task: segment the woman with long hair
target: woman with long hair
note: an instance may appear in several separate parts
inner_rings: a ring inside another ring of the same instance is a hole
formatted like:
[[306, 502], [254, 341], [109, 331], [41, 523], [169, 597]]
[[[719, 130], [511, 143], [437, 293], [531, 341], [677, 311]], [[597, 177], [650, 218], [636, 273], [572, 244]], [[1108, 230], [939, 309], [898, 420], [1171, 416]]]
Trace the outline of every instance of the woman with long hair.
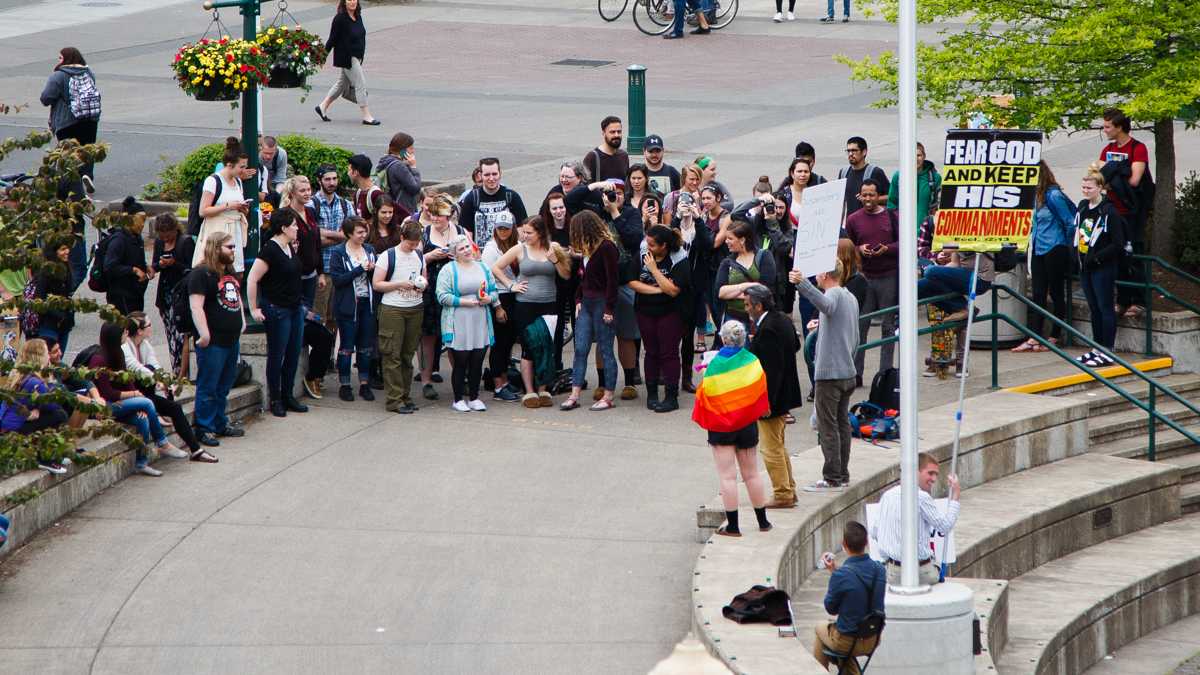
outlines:
[[643, 164], [637, 163], [630, 166], [626, 174], [625, 182], [626, 192], [626, 204], [640, 209], [643, 198], [657, 194], [649, 181], [649, 169]]
[[574, 269], [581, 259], [571, 249], [569, 215], [564, 196], [556, 192], [551, 192], [545, 199], [539, 212], [541, 220], [546, 226], [550, 241], [558, 245], [564, 253], [563, 263], [568, 267], [568, 276], [556, 278], [556, 288], [557, 320], [554, 332], [554, 365], [556, 372], [563, 368], [563, 352], [567, 338], [567, 326], [570, 325], [573, 332], [575, 318], [574, 305], [578, 282]]
[[[684, 315], [691, 310], [690, 294], [691, 274], [687, 253], [682, 250], [682, 242], [678, 232], [657, 223], [647, 230], [645, 240], [646, 252], [641, 256], [639, 277], [629, 284], [636, 293], [635, 310], [645, 352], [644, 370], [647, 393], [647, 409], [663, 413], [677, 410], [681, 368], [680, 353], [681, 338], [684, 334]], [[659, 384], [664, 384], [664, 398], [659, 401]]]
[[325, 45], [333, 57], [333, 65], [340, 69], [338, 78], [323, 101], [315, 107], [315, 112], [325, 122], [331, 121], [327, 114], [330, 107], [340, 96], [360, 106], [363, 125], [377, 126], [382, 123], [371, 114], [368, 104], [368, 93], [362, 64], [365, 57], [366, 31], [362, 17], [362, 8], [359, 0], [339, 0], [335, 16], [332, 21], [329, 36]]
[[642, 218], [643, 229], [647, 231], [653, 226], [665, 224], [661, 202], [661, 198], [656, 193], [650, 193], [644, 197], [639, 207]]
[[[93, 380], [103, 399], [109, 403], [110, 411], [114, 419], [137, 429], [145, 444], [154, 444], [161, 455], [177, 459], [186, 459], [189, 455], [169, 442], [152, 401], [143, 395], [135, 381], [115, 382], [112, 375], [126, 370], [127, 366], [123, 349], [125, 326], [107, 321], [100, 330], [99, 348], [86, 365], [94, 369], [103, 369]], [[137, 451], [135, 462], [135, 472], [154, 477], [161, 476], [162, 472], [150, 466], [148, 453], [142, 448]]]
[[613, 396], [617, 375], [617, 365], [613, 347], [615, 336], [614, 327], [619, 279], [619, 250], [610, 228], [595, 213], [584, 211], [571, 218], [571, 248], [582, 256], [583, 262], [577, 302], [574, 342], [575, 346], [571, 394], [559, 407], [563, 410], [573, 410], [580, 406], [578, 401], [585, 377], [588, 356], [594, 342], [599, 352], [604, 367], [597, 372], [601, 397], [590, 407], [594, 411], [608, 410], [614, 407]]
[[684, 332], [681, 338], [681, 371], [680, 386], [685, 392], [692, 393], [696, 391], [692, 378], [692, 366], [696, 351], [704, 352], [706, 348], [705, 340], [706, 326], [709, 320], [712, 292], [712, 274], [710, 266], [713, 255], [712, 236], [707, 227], [701, 224], [699, 205], [692, 203], [680, 207], [670, 223], [672, 229], [679, 232], [682, 250], [687, 254], [691, 276], [691, 307], [684, 312]]
[[370, 231], [367, 241], [375, 251], [378, 257], [391, 248], [399, 244], [402, 238], [399, 231], [399, 223], [395, 221], [396, 204], [389, 195], [382, 195], [379, 204], [372, 216], [370, 226]]
[[443, 307], [441, 318], [442, 340], [449, 352], [452, 365], [451, 381], [454, 401], [451, 407], [458, 412], [485, 411], [487, 406], [478, 398], [485, 352], [494, 341], [492, 316], [487, 307], [494, 307], [497, 320], [507, 321], [508, 317], [499, 303], [496, 287], [491, 272], [475, 259], [475, 246], [465, 234], [458, 234], [450, 241], [449, 247], [453, 252], [453, 259], [443, 266], [437, 276], [436, 289], [437, 300]]
[[[161, 368], [151, 341], [152, 324], [143, 312], [133, 312], [127, 317], [129, 321], [125, 338], [122, 346], [126, 369], [140, 376], [152, 379]], [[202, 448], [190, 421], [178, 403], [169, 396], [160, 395], [155, 385], [151, 384], [141, 388], [142, 394], [152, 402], [158, 415], [170, 420], [176, 432], [188, 447], [190, 452], [189, 456], [192, 461], [216, 463], [217, 459]]]
[[[69, 263], [71, 247], [65, 243], [50, 241], [42, 250], [44, 262], [34, 278], [34, 290], [36, 298], [44, 300], [54, 296], [71, 299], [73, 293]], [[75, 324], [74, 310], [68, 309], [48, 309], [38, 316], [37, 336], [54, 340], [60, 345], [65, 345]]]
[[[277, 417], [285, 417], [288, 411], [303, 413], [309, 409], [295, 398], [294, 383], [302, 342], [304, 313], [301, 303], [301, 267], [291, 247], [299, 232], [295, 214], [291, 209], [281, 209], [271, 214], [268, 233], [271, 237], [264, 242], [248, 276], [247, 297], [252, 317], [264, 324], [267, 336], [267, 354], [266, 375], [271, 413]], [[260, 308], [260, 290], [263, 304]]]
[[[65, 46], [59, 53], [59, 59], [40, 96], [41, 104], [50, 107], [50, 127], [57, 140], [74, 139], [83, 146], [96, 143], [100, 113], [100, 94], [96, 86], [95, 76], [78, 48]], [[94, 192], [94, 164], [88, 161], [80, 170], [83, 183], [88, 193]], [[74, 111], [72, 104], [72, 81], [75, 81], [76, 105]]]
[[742, 221], [738, 221], [728, 228], [729, 234], [727, 240], [730, 253], [720, 264], [714, 284], [717, 291], [718, 303], [715, 314], [722, 317], [722, 323], [731, 320], [739, 321], [749, 329], [749, 316], [745, 308], [743, 298], [744, 291], [751, 286], [761, 284], [770, 289], [775, 287], [776, 273], [773, 255], [757, 248], [752, 224]]
[[747, 332], [745, 325], [737, 321], [728, 321], [721, 326], [718, 336], [723, 346], [705, 367], [704, 376], [696, 394], [692, 419], [707, 432], [721, 486], [720, 491], [726, 515], [726, 524], [715, 532], [721, 536], [741, 537], [738, 516], [739, 493], [737, 483], [739, 468], [748, 492], [761, 533], [773, 529], [766, 516], [766, 488], [759, 471], [757, 459], [758, 419], [769, 413], [766, 377], [757, 358], [745, 347]]
[[422, 394], [426, 400], [437, 400], [439, 396], [432, 383], [443, 381], [435, 371], [440, 360], [443, 307], [437, 299], [436, 282], [441, 270], [455, 257], [450, 244], [457, 236], [466, 234], [465, 230], [451, 221], [454, 211], [454, 199], [443, 193], [436, 193], [427, 208], [422, 209], [420, 222], [423, 227], [422, 242], [422, 254], [427, 270], [427, 278], [432, 281], [426, 287], [424, 293], [421, 347], [420, 354]]
[[693, 164], [688, 164], [681, 169], [681, 187], [667, 195], [663, 202], [664, 222], [671, 223], [679, 213], [681, 204], [698, 204], [700, 200], [700, 190], [703, 173], [701, 169]]
[[[233, 238], [235, 246], [234, 271], [240, 274], [244, 272], [244, 249], [248, 236], [248, 223], [245, 215], [249, 212], [249, 202], [244, 195], [242, 176], [248, 166], [248, 155], [242, 148], [239, 139], [231, 136], [226, 139], [221, 170], [206, 178], [203, 183], [199, 214], [204, 219], [196, 240], [204, 242], [214, 232], [226, 232]], [[192, 267], [200, 265], [202, 257], [202, 247], [196, 247], [192, 261]]]
[[281, 187], [279, 208], [288, 208], [295, 213], [298, 226], [298, 233], [295, 245], [296, 253], [300, 262], [303, 305], [310, 308], [314, 306], [316, 293], [322, 270], [322, 245], [319, 218], [315, 208], [308, 205], [312, 196], [312, 187], [308, 178], [302, 175], [296, 175], [287, 179]]
[[[1039, 165], [1039, 179], [1036, 192], [1033, 231], [1029, 239], [1032, 247], [1030, 269], [1032, 280], [1031, 300], [1048, 311], [1046, 299], [1049, 294], [1054, 317], [1066, 322], [1066, 282], [1070, 272], [1070, 246], [1073, 233], [1076, 208], [1062, 190], [1049, 166], [1042, 160]], [[1059, 324], [1053, 324], [1049, 331], [1043, 332], [1044, 320], [1042, 314], [1034, 312], [1029, 316], [1029, 326], [1031, 330], [1057, 344], [1062, 335]], [[1011, 350], [1015, 352], [1043, 352], [1049, 349], [1031, 338]]]
[[[1093, 162], [1080, 183], [1084, 198], [1078, 205], [1074, 221], [1075, 229], [1073, 241], [1079, 262], [1080, 279], [1088, 305], [1094, 341], [1111, 352], [1114, 348], [1116, 335], [1115, 288], [1118, 270], [1127, 239], [1125, 220], [1105, 195], [1106, 182], [1101, 172], [1099, 162]], [[1076, 358], [1081, 363], [1093, 368], [1114, 364], [1114, 359], [1099, 350], [1092, 350]]]
[[[517, 230], [508, 218], [496, 221], [492, 237], [483, 248], [479, 261], [491, 271], [496, 281], [499, 304], [492, 312], [492, 322], [494, 334], [494, 342], [489, 352], [488, 363], [489, 376], [492, 380], [494, 399], [512, 402], [521, 398], [518, 388], [509, 382], [508, 373], [512, 349], [519, 338], [514, 320], [516, 295], [513, 285], [505, 275], [505, 282], [501, 284], [496, 265], [500, 259], [519, 247]], [[515, 275], [518, 270], [517, 264], [510, 260], [507, 264], [509, 275]], [[501, 308], [509, 320], [500, 322], [497, 312]]]
[[154, 226], [156, 235], [151, 266], [159, 277], [155, 304], [163, 321], [173, 371], [179, 378], [188, 379], [190, 355], [188, 336], [179, 328], [180, 317], [176, 316], [175, 301], [178, 293], [187, 293], [186, 286], [182, 283], [191, 269], [196, 247], [195, 240], [184, 232], [179, 221], [173, 214], [165, 213], [155, 217]]
[[339, 329], [339, 346], [337, 356], [337, 367], [339, 378], [339, 399], [349, 402], [355, 400], [351, 382], [351, 359], [356, 353], [359, 382], [359, 396], [366, 401], [376, 400], [370, 385], [372, 354], [376, 333], [375, 294], [371, 280], [377, 257], [375, 251], [366, 241], [369, 226], [364, 219], [352, 216], [343, 220], [342, 231], [347, 240], [335, 248], [330, 259], [330, 273], [334, 286], [333, 313]]
[[[52, 390], [43, 373], [50, 365], [49, 353], [46, 342], [39, 338], [26, 339], [3, 387], [15, 398], [10, 402], [0, 403], [0, 431], [27, 435], [65, 425], [69, 416], [60, 405], [53, 403], [34, 404], [31, 397], [48, 393]], [[38, 460], [38, 467], [58, 476], [67, 472], [57, 457], [47, 454], [40, 454]]]
[[526, 393], [521, 401], [526, 408], [549, 407], [554, 404], [547, 388], [555, 373], [552, 337], [549, 343], [545, 340], [549, 335], [544, 322], [540, 326], [534, 325], [542, 316], [559, 317], [558, 282], [570, 276], [572, 265], [569, 255], [557, 242], [551, 241], [549, 228], [542, 217], [536, 216], [527, 220], [521, 227], [520, 244], [510, 248], [492, 264], [491, 269], [499, 288], [511, 288], [515, 297], [511, 320], [522, 348], [520, 369]]

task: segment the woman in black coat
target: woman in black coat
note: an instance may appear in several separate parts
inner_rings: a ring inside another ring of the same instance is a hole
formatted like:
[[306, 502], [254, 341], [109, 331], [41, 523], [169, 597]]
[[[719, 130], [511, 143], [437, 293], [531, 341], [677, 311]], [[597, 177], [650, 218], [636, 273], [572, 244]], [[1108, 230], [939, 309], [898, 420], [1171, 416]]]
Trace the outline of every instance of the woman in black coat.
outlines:
[[336, 12], [325, 47], [332, 52], [334, 66], [341, 69], [339, 78], [331, 88], [325, 98], [314, 110], [323, 121], [331, 121], [326, 112], [337, 98], [342, 97], [359, 105], [362, 115], [362, 124], [376, 126], [382, 123], [373, 117], [368, 108], [368, 95], [362, 63], [365, 57], [366, 31], [362, 18], [360, 0], [339, 0]]
[[139, 213], [132, 216], [130, 223], [127, 227], [117, 227], [108, 245], [103, 262], [103, 269], [107, 287], [106, 300], [123, 314], [144, 310], [144, 297], [149, 281], [154, 275], [153, 269], [148, 271], [142, 234], [145, 222], [145, 213]]

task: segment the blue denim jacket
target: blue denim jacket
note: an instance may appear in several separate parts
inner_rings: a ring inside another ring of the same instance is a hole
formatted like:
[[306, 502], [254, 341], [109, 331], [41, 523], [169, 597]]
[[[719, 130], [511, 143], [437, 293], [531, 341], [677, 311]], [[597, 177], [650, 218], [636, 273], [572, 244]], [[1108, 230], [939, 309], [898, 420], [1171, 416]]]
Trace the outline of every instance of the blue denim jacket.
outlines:
[[1050, 186], [1044, 195], [1044, 203], [1035, 210], [1033, 232], [1031, 236], [1034, 248], [1033, 255], [1044, 255], [1056, 246], [1069, 245], [1072, 240], [1075, 214], [1075, 207], [1058, 186]]

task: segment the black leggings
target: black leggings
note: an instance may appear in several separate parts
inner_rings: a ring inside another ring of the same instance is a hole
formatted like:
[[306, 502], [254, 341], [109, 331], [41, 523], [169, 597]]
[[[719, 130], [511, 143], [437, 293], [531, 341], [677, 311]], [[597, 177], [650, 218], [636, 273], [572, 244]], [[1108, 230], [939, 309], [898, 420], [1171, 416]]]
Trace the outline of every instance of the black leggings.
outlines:
[[[492, 378], [506, 376], [510, 362], [512, 349], [518, 338], [516, 323], [515, 310], [516, 301], [514, 293], [499, 294], [500, 304], [507, 315], [507, 321], [501, 322], [495, 317], [495, 308], [491, 308], [493, 321], [494, 341], [490, 351], [489, 362], [490, 374]], [[483, 385], [490, 389], [494, 386], [494, 382], [488, 382]]]
[[[1031, 270], [1032, 281], [1031, 300], [1042, 308], [1047, 309], [1046, 297], [1049, 293], [1053, 315], [1061, 320], [1066, 321], [1066, 307], [1065, 284], [1070, 271], [1070, 248], [1064, 244], [1053, 248], [1042, 255], [1033, 255], [1031, 261]], [[1043, 337], [1050, 337], [1061, 340], [1062, 334], [1060, 327], [1055, 323], [1049, 332], [1043, 332], [1044, 318], [1040, 313], [1031, 312], [1028, 323], [1031, 331]]]
[[[788, 11], [794, 11], [795, 5], [796, 0], [788, 0]], [[782, 0], [775, 0], [775, 4], [777, 12], [782, 12]]]
[[172, 420], [175, 431], [192, 452], [199, 450], [200, 446], [191, 423], [179, 404], [172, 400], [162, 396], [155, 392], [144, 393], [154, 405], [156, 412], [161, 416], [167, 417]]
[[448, 349], [452, 365], [451, 382], [455, 401], [466, 400], [474, 400], [479, 398], [479, 390], [485, 353], [484, 348], [469, 350], [458, 350]]

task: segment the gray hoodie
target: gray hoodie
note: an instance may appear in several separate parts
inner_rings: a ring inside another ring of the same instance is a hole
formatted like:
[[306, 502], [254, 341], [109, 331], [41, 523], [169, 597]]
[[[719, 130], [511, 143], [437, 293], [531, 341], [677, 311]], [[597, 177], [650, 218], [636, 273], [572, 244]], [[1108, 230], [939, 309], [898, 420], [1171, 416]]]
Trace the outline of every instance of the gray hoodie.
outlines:
[[388, 154], [379, 159], [376, 168], [377, 173], [386, 169], [388, 188], [393, 201], [400, 205], [411, 214], [416, 212], [417, 200], [421, 187], [421, 175], [417, 167], [411, 167], [397, 156]]
[[87, 66], [62, 66], [51, 74], [40, 96], [41, 103], [45, 106], [51, 106], [50, 125], [52, 130], [56, 133], [80, 121], [71, 113], [70, 102], [69, 81], [72, 76], [83, 73], [95, 80], [94, 75]]

